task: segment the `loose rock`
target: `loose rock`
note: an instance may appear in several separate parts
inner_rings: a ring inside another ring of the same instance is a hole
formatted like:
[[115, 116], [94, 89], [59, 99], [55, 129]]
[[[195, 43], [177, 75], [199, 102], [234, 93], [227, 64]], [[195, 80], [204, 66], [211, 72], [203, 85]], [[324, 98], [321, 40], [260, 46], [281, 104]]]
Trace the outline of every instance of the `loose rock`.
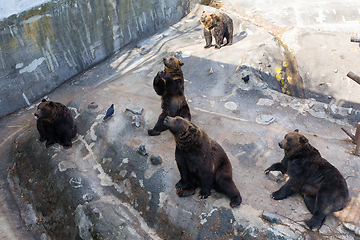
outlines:
[[270, 115], [263, 115], [259, 116], [256, 120], [256, 122], [257, 122], [261, 124], [268, 124], [272, 123], [275, 119], [275, 117]]
[[96, 109], [98, 106], [98, 104], [94, 102], [92, 102], [88, 105], [88, 109]]
[[138, 115], [134, 115], [136, 116], [133, 116], [133, 120], [132, 122], [138, 129], [141, 125], [141, 123]]
[[81, 177], [74, 177], [75, 178], [71, 178], [69, 181], [69, 183], [72, 187], [77, 188], [78, 188], [83, 186]]
[[145, 144], [142, 143], [139, 147], [138, 152], [140, 154], [144, 156], [149, 154], [148, 153], [145, 147]]
[[153, 165], [158, 165], [162, 163], [162, 159], [159, 155], [155, 154], [152, 154], [150, 158], [150, 162], [151, 161]]
[[143, 110], [143, 108], [139, 107], [134, 107], [132, 108], [126, 108], [126, 110], [127, 110], [134, 114], [141, 115]]
[[276, 214], [273, 214], [266, 211], [265, 210], [262, 214], [262, 217], [266, 220], [272, 223], [281, 223], [281, 221]]

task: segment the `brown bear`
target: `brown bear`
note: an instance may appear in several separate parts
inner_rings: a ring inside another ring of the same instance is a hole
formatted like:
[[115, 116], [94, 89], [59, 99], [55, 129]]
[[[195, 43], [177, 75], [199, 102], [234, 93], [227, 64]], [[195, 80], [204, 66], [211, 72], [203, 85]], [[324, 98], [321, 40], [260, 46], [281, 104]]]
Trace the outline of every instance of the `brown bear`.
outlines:
[[215, 40], [215, 48], [219, 50], [223, 42], [224, 38], [226, 38], [228, 42], [224, 45], [232, 45], [233, 41], [233, 21], [227, 14], [223, 13], [206, 13], [204, 10], [201, 16], [200, 21], [204, 27], [204, 35], [206, 43], [205, 48], [211, 47], [212, 41], [213, 36]]
[[176, 141], [175, 159], [180, 173], [181, 178], [175, 186], [176, 187], [178, 196], [183, 197], [194, 194], [197, 187], [200, 186], [201, 189], [199, 193], [200, 198], [207, 198], [211, 193], [211, 189], [215, 189], [216, 191], [225, 193], [230, 199], [230, 206], [235, 207], [240, 205], [242, 201], [240, 194], [232, 178], [232, 167], [230, 161], [222, 147], [218, 143], [212, 139], [203, 131], [190, 122], [190, 121], [179, 116], [173, 117], [167, 116], [164, 121], [165, 125], [168, 126]]
[[64, 105], [58, 102], [48, 101], [44, 99], [39, 105], [35, 114], [35, 118], [37, 119], [37, 128], [40, 135], [40, 142], [46, 141], [46, 146], [47, 148], [54, 144], [54, 143], [58, 143], [66, 148], [72, 147], [72, 143], [71, 140], [76, 136], [77, 132], [77, 128], [72, 117], [71, 111]]
[[285, 155], [281, 162], [275, 163], [265, 170], [265, 174], [276, 170], [288, 174], [289, 178], [287, 181], [279, 190], [272, 193], [271, 197], [276, 200], [284, 199], [295, 193], [300, 193], [303, 197], [306, 205], [308, 209], [313, 215], [311, 219], [304, 221], [311, 228], [320, 227], [326, 216], [334, 212], [342, 210], [349, 203], [349, 193], [346, 181], [338, 170], [325, 159], [322, 157], [317, 149], [310, 145], [307, 138], [296, 130], [293, 132], [286, 134], [284, 139], [278, 143], [280, 148], [284, 149]]
[[161, 104], [162, 112], [159, 117], [157, 122], [153, 129], [148, 130], [148, 135], [153, 136], [160, 135], [164, 131], [169, 128], [164, 124], [164, 120], [166, 116], [180, 116], [189, 120], [191, 120], [191, 116], [189, 107], [186, 101], [184, 93], [184, 80], [183, 73], [181, 68], [184, 64], [179, 59], [169, 56], [163, 59], [164, 67], [164, 71], [159, 71], [153, 81], [153, 86], [156, 93], [161, 96]]

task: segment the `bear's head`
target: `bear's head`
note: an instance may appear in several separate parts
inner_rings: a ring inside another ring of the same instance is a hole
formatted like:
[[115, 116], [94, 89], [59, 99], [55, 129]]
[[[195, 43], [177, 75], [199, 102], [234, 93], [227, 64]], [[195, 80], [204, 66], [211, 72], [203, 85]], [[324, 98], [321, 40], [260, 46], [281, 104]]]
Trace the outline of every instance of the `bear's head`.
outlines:
[[45, 99], [43, 99], [41, 103], [38, 105], [37, 112], [34, 114], [36, 119], [51, 119], [51, 118], [53, 114], [54, 103], [51, 100], [50, 102]]
[[163, 63], [165, 67], [164, 71], [169, 74], [172, 74], [170, 73], [181, 71], [181, 67], [185, 64], [175, 57], [171, 56], [167, 56], [169, 57], [163, 58]]
[[219, 17], [214, 13], [206, 13], [204, 10], [200, 18], [200, 22], [202, 23], [205, 28], [209, 29], [214, 26], [217, 22], [218, 20], [219, 22]]
[[178, 136], [187, 133], [191, 133], [196, 132], [198, 128], [187, 119], [177, 116], [173, 117], [167, 116], [164, 120], [164, 124], [168, 127], [170, 131], [174, 136]]
[[286, 153], [290, 154], [294, 152], [300, 148], [308, 144], [308, 140], [304, 135], [300, 134], [298, 129], [297, 129], [293, 132], [286, 134], [283, 140], [279, 142], [279, 147], [283, 149]]

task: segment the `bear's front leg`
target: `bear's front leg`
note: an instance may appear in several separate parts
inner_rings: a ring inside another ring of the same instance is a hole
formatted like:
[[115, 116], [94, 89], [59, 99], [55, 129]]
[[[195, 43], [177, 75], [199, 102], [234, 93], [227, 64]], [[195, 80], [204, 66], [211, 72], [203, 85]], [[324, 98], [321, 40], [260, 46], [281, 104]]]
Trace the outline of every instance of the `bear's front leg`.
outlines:
[[263, 172], [265, 172], [265, 174], [267, 174], [271, 171], [280, 171], [284, 174], [285, 174], [287, 170], [285, 166], [280, 162], [278, 162], [273, 164]]
[[211, 31], [207, 30], [209, 29], [204, 28], [204, 37], [206, 42], [206, 46], [205, 44], [204, 48], [210, 48], [212, 43], [212, 36]]
[[177, 193], [179, 197], [186, 197], [194, 194], [197, 187], [197, 185], [195, 180], [191, 172], [187, 169], [186, 165], [186, 161], [184, 161], [182, 154], [182, 152], [177, 148], [176, 147], [175, 156], [175, 157], [180, 174], [181, 178], [175, 186], [177, 190]]
[[299, 191], [301, 187], [300, 183], [295, 179], [291, 177], [290, 177], [288, 181], [277, 191], [273, 192], [271, 196], [274, 200], [279, 200], [284, 199]]
[[211, 195], [211, 188], [213, 181], [213, 177], [211, 173], [206, 173], [202, 172], [200, 173], [199, 174], [199, 180], [201, 189], [199, 193], [199, 197], [202, 199], [206, 199], [207, 197]]
[[165, 93], [166, 89], [166, 84], [164, 80], [164, 79], [161, 78], [161, 73], [162, 75], [163, 71], [159, 71], [155, 77], [153, 81], [153, 87], [156, 93], [161, 96]]

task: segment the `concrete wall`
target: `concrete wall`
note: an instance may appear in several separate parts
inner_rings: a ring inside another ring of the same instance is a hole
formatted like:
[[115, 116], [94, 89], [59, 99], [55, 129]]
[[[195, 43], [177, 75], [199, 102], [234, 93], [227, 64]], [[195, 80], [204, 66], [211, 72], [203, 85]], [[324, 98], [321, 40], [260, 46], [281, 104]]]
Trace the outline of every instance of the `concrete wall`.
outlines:
[[140, 39], [174, 23], [186, 15], [199, 0], [58, 0], [46, 3], [17, 15], [13, 15], [0, 21], [0, 117], [3, 117], [31, 104], [51, 91], [68, 79], [92, 66], [129, 43]]

